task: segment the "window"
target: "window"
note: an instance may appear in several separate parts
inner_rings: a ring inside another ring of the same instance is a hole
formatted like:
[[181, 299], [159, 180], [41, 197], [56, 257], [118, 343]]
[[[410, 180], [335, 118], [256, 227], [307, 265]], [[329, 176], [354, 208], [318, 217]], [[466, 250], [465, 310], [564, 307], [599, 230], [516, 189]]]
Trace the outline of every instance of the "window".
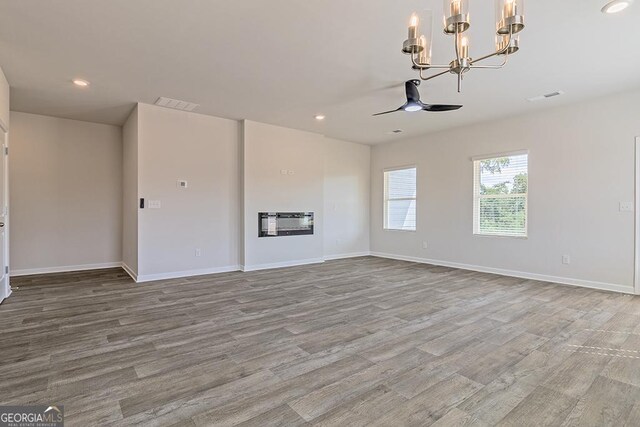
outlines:
[[520, 152], [485, 158], [474, 159], [474, 234], [500, 236], [527, 237], [528, 153]]
[[384, 229], [389, 230], [416, 231], [416, 167], [388, 170], [384, 172]]

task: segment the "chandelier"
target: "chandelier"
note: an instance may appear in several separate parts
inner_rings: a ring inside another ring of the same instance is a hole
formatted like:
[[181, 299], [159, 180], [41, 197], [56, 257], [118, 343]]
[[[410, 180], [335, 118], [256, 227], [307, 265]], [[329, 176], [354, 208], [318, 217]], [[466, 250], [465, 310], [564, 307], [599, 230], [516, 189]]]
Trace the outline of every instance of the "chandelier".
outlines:
[[[495, 0], [495, 19], [496, 31], [494, 52], [474, 59], [469, 56], [469, 38], [464, 34], [470, 28], [469, 0], [444, 0], [444, 13], [443, 28], [446, 35], [454, 36], [455, 58], [447, 65], [435, 65], [431, 63], [432, 49], [432, 34], [433, 18], [431, 10], [424, 10], [420, 12], [413, 12], [408, 29], [408, 38], [403, 44], [403, 53], [410, 55], [413, 69], [419, 71], [420, 79], [427, 81], [448, 73], [457, 74], [458, 86], [458, 92], [461, 92], [461, 87], [464, 74], [473, 69], [495, 69], [502, 68], [507, 62], [509, 56], [519, 50], [519, 37], [518, 33], [524, 29], [524, 0]], [[496, 56], [502, 56], [502, 64], [479, 65], [480, 62]], [[444, 70], [431, 75], [425, 76], [426, 70]]]

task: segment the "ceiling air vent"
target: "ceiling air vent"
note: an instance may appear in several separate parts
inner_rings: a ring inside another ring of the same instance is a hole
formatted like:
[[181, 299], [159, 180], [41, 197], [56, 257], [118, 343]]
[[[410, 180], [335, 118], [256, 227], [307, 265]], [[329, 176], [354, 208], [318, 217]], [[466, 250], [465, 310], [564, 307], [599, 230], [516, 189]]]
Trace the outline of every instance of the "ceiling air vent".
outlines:
[[164, 97], [160, 97], [155, 103], [155, 105], [185, 111], [192, 111], [200, 105], [198, 104], [183, 101]]
[[388, 132], [386, 133], [392, 135], [395, 134], [399, 134], [403, 132], [404, 131], [400, 129], [396, 129]]
[[529, 100], [527, 101], [534, 102], [550, 98], [559, 96], [564, 95], [565, 91], [557, 91], [553, 92], [538, 96], [526, 99]]

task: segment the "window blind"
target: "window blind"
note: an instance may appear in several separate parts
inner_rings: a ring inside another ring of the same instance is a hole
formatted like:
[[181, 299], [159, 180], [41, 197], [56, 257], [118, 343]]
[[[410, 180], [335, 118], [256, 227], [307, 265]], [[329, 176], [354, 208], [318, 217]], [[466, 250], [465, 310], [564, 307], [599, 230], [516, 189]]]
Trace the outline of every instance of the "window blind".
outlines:
[[401, 169], [384, 171], [384, 228], [388, 230], [416, 231], [416, 167]]
[[528, 154], [520, 154], [514, 155], [506, 155], [474, 161], [474, 233], [485, 235], [527, 237], [528, 193]]

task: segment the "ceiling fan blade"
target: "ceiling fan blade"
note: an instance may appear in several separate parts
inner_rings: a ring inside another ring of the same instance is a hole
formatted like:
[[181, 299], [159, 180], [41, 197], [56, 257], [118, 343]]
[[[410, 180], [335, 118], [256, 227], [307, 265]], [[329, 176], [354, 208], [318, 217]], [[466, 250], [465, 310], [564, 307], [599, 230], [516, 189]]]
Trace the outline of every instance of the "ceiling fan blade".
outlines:
[[457, 110], [463, 107], [462, 105], [457, 105], [435, 104], [425, 104], [424, 103], [423, 108], [424, 111], [435, 112], [450, 111]]
[[373, 114], [373, 116], [378, 116], [392, 113], [400, 111], [401, 111], [404, 109], [401, 107], [397, 109], [384, 112]]
[[406, 97], [408, 102], [419, 103], [420, 101], [420, 96], [418, 88], [420, 81], [418, 80], [410, 80], [405, 82], [405, 87]]

